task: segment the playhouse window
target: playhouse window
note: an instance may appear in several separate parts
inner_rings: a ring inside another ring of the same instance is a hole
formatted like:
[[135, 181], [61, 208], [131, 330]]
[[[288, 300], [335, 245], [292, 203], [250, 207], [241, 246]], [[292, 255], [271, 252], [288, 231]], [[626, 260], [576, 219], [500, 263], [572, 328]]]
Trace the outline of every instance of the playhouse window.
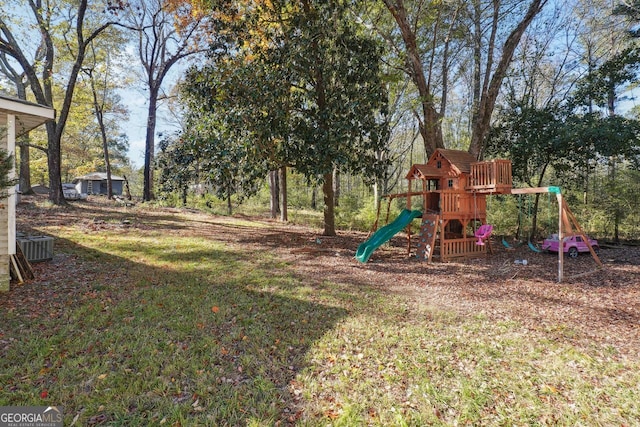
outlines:
[[453, 188], [454, 184], [454, 180], [453, 179], [449, 179], [448, 182], [448, 186], [449, 188]]
[[441, 161], [437, 161], [437, 167], [439, 170], [442, 166], [442, 162]]

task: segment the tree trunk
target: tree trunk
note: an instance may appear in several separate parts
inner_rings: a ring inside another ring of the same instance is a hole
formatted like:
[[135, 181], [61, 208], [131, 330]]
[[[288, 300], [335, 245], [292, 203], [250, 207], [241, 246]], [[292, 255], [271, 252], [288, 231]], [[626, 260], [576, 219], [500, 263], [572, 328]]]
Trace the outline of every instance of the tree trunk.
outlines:
[[482, 30], [481, 20], [482, 15], [481, 10], [480, 0], [474, 0], [473, 5], [473, 11], [474, 15], [473, 19], [474, 23], [473, 46], [473, 72], [472, 95], [472, 100], [471, 117], [472, 123], [476, 122], [478, 118], [479, 101], [481, 97], [481, 80], [482, 58], [482, 39], [483, 35]]
[[[495, 71], [489, 80], [491, 69], [492, 58], [488, 57], [486, 61], [488, 65], [485, 71], [485, 82], [478, 105], [477, 114], [473, 124], [469, 153], [479, 159], [481, 158], [489, 129], [494, 108], [502, 83], [512, 59], [514, 52], [518, 45], [520, 40], [526, 29], [534, 18], [542, 9], [548, 0], [532, 0], [524, 17], [512, 31], [505, 42], [503, 47], [501, 56]], [[487, 51], [493, 51], [494, 47], [490, 45]], [[493, 19], [498, 19], [497, 16]]]
[[270, 191], [270, 218], [273, 219], [277, 218], [279, 200], [277, 188], [278, 184], [277, 183], [277, 171], [269, 171], [268, 174], [269, 183]]
[[273, 170], [274, 176], [274, 201], [276, 216], [273, 217], [276, 218], [278, 214], [282, 213], [281, 212], [280, 202], [281, 198], [281, 192], [282, 192], [280, 179], [278, 170]]
[[423, 139], [425, 149], [429, 157], [438, 148], [444, 148], [441, 123], [442, 117], [440, 113], [435, 109], [433, 94], [425, 76], [423, 62], [418, 47], [416, 34], [410, 22], [409, 22], [403, 0], [383, 0], [386, 6], [396, 21], [404, 42], [407, 54], [408, 72], [418, 91], [422, 109], [420, 117], [416, 112], [416, 117], [418, 121], [420, 133]]
[[590, 161], [588, 160], [585, 168], [585, 172], [583, 186], [583, 204], [586, 205], [588, 204], [588, 193], [590, 177]]
[[[19, 138], [17, 142], [19, 149], [20, 157], [19, 180], [19, 189], [22, 194], [31, 194], [35, 193], [31, 190], [30, 169], [30, 152], [28, 144], [29, 142], [29, 134], [27, 133]], [[21, 79], [22, 75], [17, 74], [10, 79], [15, 83], [19, 100], [20, 99], [26, 100], [26, 86]]]
[[340, 190], [341, 190], [340, 185], [340, 175], [339, 171], [337, 167], [334, 167], [333, 173], [333, 177], [334, 201], [334, 206], [337, 207], [339, 206]]
[[448, 82], [449, 84], [449, 48], [452, 35], [457, 26], [452, 23], [456, 22], [456, 18], [461, 7], [462, 3], [461, 2], [456, 9], [450, 26], [446, 36], [443, 48], [442, 61], [442, 80], [441, 78], [442, 86], [440, 108], [440, 113], [443, 118], [446, 112], [449, 89]]
[[313, 188], [312, 186], [311, 200], [310, 205], [311, 209], [316, 210], [317, 210], [317, 189], [315, 185]]
[[65, 205], [66, 203], [63, 193], [61, 182], [61, 162], [60, 139], [57, 137], [56, 124], [50, 121], [46, 123], [48, 138], [48, 153], [47, 160], [49, 175], [49, 201], [56, 205]]
[[281, 214], [280, 218], [282, 222], [288, 222], [288, 211], [287, 207], [288, 203], [287, 196], [287, 166], [282, 166], [279, 171], [279, 176], [281, 199], [280, 214]]
[[22, 194], [33, 194], [31, 182], [30, 177], [30, 153], [28, 145], [28, 136], [22, 136], [18, 142], [20, 157], [19, 187]]
[[[83, 31], [83, 25], [88, 4], [87, 0], [80, 0], [79, 4], [76, 22], [76, 34], [78, 41], [78, 49], [75, 60], [71, 69], [61, 108], [60, 107], [57, 123], [47, 122], [48, 144], [48, 160], [50, 187], [49, 200], [56, 205], [66, 205], [63, 193], [61, 181], [61, 141], [63, 134], [72, 106], [74, 92], [77, 82], [77, 78], [85, 58], [85, 54], [88, 44], [111, 24], [105, 24], [93, 31], [91, 35], [85, 38]], [[51, 77], [53, 69], [53, 55], [48, 64], [47, 74], [45, 77], [46, 82], [45, 87], [51, 101], [51, 106], [53, 106], [53, 97], [51, 83]]]
[[108, 144], [106, 138], [103, 142], [103, 148], [104, 154], [105, 166], [107, 177], [107, 198], [112, 200], [113, 196], [113, 190], [111, 172], [111, 168], [108, 149]]
[[374, 201], [374, 211], [378, 211], [380, 203], [379, 189], [380, 185], [378, 179], [376, 179], [373, 185]]
[[541, 193], [537, 193], [535, 194], [532, 220], [532, 224], [530, 233], [529, 237], [529, 241], [532, 242], [534, 241], [537, 233], [538, 211], [540, 194]]
[[333, 186], [333, 173], [328, 173], [323, 176], [323, 185], [322, 185], [324, 200], [324, 228], [323, 235], [328, 236], [336, 236], [335, 227], [334, 195]]
[[[621, 220], [622, 215], [618, 199], [617, 200], [618, 195], [614, 194], [611, 198], [613, 206], [614, 232], [614, 241], [617, 245], [620, 242], [619, 237], [619, 227]], [[608, 165], [609, 169], [608, 174], [609, 183], [610, 188], [616, 188], [617, 170], [617, 160], [615, 156], [610, 156], [608, 160]]]
[[523, 197], [522, 195], [518, 195], [519, 200], [518, 201], [518, 213], [517, 226], [515, 235], [515, 239], [518, 241], [521, 240], [521, 237], [523, 233], [522, 229], [523, 227], [522, 222], [523, 212], [523, 208], [524, 210], [522, 203]]
[[231, 196], [229, 193], [227, 196], [227, 211], [228, 215], [232, 215], [232, 207]]
[[93, 99], [94, 109], [99, 127], [101, 136], [103, 152], [103, 156], [105, 163], [105, 170], [107, 178], [107, 199], [111, 200], [113, 197], [111, 172], [111, 168], [109, 156], [108, 140], [107, 133], [104, 121], [103, 109], [103, 105], [99, 102], [96, 88], [94, 78], [91, 72], [89, 72], [89, 76]]
[[[619, 228], [622, 217], [622, 214], [620, 205], [616, 195], [614, 198], [614, 241], [617, 245], [619, 242]], [[616, 97], [614, 84], [610, 84], [608, 89], [607, 99], [608, 117], [615, 117], [615, 101]], [[617, 160], [615, 156], [611, 156], [609, 159], [610, 165], [610, 176], [611, 182], [615, 189], [617, 176], [616, 172]]]
[[[532, 218], [532, 224], [529, 236], [529, 241], [533, 241], [537, 232], [537, 218], [539, 201], [540, 193], [536, 193]], [[536, 186], [541, 187], [547, 169], [549, 165], [547, 162], [543, 167], [537, 182]]]
[[150, 201], [154, 199], [153, 190], [153, 168], [154, 160], [155, 140], [154, 136], [155, 132], [157, 116], [157, 103], [158, 89], [153, 87], [150, 91], [146, 134], [145, 145], [144, 181], [143, 194], [143, 201]]

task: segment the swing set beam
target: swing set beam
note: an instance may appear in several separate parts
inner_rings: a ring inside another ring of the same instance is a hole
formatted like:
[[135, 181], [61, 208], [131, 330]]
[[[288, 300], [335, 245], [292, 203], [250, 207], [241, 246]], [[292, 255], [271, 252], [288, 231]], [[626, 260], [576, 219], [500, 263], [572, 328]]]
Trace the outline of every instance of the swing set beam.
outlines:
[[[597, 254], [596, 254], [587, 237], [578, 223], [575, 217], [564, 200], [560, 188], [556, 186], [550, 186], [548, 187], [539, 187], [529, 188], [511, 189], [511, 194], [517, 195], [522, 194], [530, 194], [551, 193], [555, 194], [558, 202], [559, 215], [558, 224], [558, 237], [559, 241], [558, 260], [558, 283], [562, 283], [564, 276], [564, 252], [562, 243], [565, 236], [580, 235], [587, 246], [593, 258], [601, 269], [603, 265]], [[580, 276], [591, 273], [591, 271], [577, 275]], [[562, 229], [565, 229], [569, 232], [565, 235]], [[572, 231], [574, 226], [577, 232]]]

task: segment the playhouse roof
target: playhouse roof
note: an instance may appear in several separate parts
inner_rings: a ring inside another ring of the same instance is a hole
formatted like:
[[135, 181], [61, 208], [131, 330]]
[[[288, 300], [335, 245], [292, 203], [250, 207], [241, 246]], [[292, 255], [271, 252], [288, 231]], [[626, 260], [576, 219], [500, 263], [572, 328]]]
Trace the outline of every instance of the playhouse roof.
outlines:
[[438, 169], [434, 166], [427, 164], [414, 164], [407, 175], [405, 179], [428, 179], [431, 177], [437, 176], [438, 177], [443, 175], [442, 170]]
[[[429, 159], [428, 164], [414, 164], [407, 175], [405, 179], [431, 179], [446, 176], [454, 176], [463, 173], [469, 174], [471, 170], [471, 164], [477, 162], [476, 158], [467, 152], [461, 150], [441, 149], [437, 149]], [[451, 164], [452, 168], [439, 168], [436, 166], [439, 155]]]
[[430, 158], [428, 163], [431, 163], [434, 158], [440, 153], [444, 158], [450, 162], [452, 166], [456, 168], [460, 173], [470, 173], [471, 169], [471, 164], [477, 162], [477, 159], [472, 155], [466, 151], [461, 150], [443, 149], [437, 149], [434, 153]]

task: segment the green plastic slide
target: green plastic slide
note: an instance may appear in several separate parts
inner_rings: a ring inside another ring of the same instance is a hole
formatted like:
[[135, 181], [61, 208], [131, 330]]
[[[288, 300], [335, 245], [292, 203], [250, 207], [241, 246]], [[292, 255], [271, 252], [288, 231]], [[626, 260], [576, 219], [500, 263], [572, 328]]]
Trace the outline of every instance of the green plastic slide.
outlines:
[[407, 209], [404, 209], [395, 220], [376, 231], [368, 240], [359, 245], [355, 257], [359, 262], [366, 263], [373, 252], [380, 246], [391, 239], [396, 234], [410, 224], [413, 219], [421, 216], [423, 212], [416, 210], [411, 211]]

